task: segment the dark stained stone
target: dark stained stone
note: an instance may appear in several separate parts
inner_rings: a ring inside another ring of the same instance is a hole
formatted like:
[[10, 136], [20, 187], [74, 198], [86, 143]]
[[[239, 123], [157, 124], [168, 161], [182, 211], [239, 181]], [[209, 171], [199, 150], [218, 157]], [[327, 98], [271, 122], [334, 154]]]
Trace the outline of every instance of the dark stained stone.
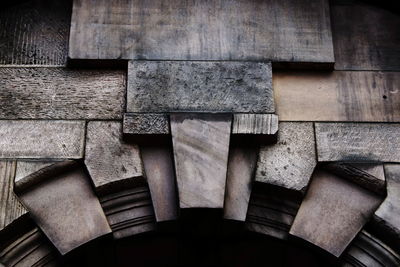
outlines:
[[165, 1], [151, 0], [119, 1], [100, 0], [92, 1], [74, 0], [69, 49], [69, 57], [81, 59], [136, 59], [159, 60], [244, 60], [319, 63], [334, 63], [330, 21], [329, 4], [327, 0], [311, 0], [299, 1], [283, 0], [261, 1], [224, 0], [189, 2], [182, 0]]
[[257, 113], [274, 113], [274, 107], [271, 66], [269, 63], [237, 62], [210, 62], [154, 61], [130, 61], [128, 68], [127, 112], [182, 112], [186, 111], [199, 112], [234, 112]]

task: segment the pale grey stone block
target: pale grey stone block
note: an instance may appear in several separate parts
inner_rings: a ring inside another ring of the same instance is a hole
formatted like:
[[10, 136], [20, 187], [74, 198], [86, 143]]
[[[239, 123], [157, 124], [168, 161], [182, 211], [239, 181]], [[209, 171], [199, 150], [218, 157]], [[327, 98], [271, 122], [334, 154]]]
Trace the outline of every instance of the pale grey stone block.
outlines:
[[79, 164], [73, 161], [64, 161], [44, 168], [18, 181], [15, 185], [14, 190], [36, 223], [60, 252], [65, 254], [83, 244], [111, 232], [109, 225], [98, 200], [93, 192], [89, 179]]
[[179, 194], [180, 208], [223, 208], [227, 169], [230, 136], [231, 130], [231, 116], [223, 114], [171, 114], [171, 130], [177, 183]]
[[157, 134], [170, 134], [169, 125], [169, 119], [167, 114], [157, 113], [125, 113], [123, 123], [123, 133], [126, 134], [143, 135], [152, 134], [156, 135]]
[[316, 159], [314, 132], [312, 123], [304, 122], [281, 122], [279, 125], [279, 130], [277, 143], [261, 147], [259, 155], [255, 177], [256, 182], [271, 184], [298, 191], [304, 191], [306, 188], [317, 162]]
[[75, 159], [82, 158], [84, 149], [85, 121], [70, 121], [24, 120], [0, 120], [0, 158], [33, 158], [37, 159], [44, 158], [71, 158]]
[[318, 161], [344, 161], [367, 162], [400, 162], [400, 124], [368, 123], [316, 123], [315, 126], [317, 146]]
[[349, 244], [375, 212], [384, 198], [347, 180], [325, 171], [321, 170], [315, 170], [312, 180], [290, 230], [290, 234], [297, 236], [327, 251], [337, 257], [339, 257]]
[[130, 61], [128, 67], [127, 112], [181, 112], [185, 111], [200, 112], [233, 112], [256, 113], [271, 113], [275, 112], [273, 96], [271, 63], [240, 62], [166, 61]]
[[87, 126], [86, 152], [85, 163], [95, 186], [97, 192], [104, 194], [113, 192], [113, 187], [119, 184], [134, 186], [136, 184], [143, 184], [144, 180], [144, 175], [143, 164], [140, 155], [139, 147], [135, 144], [125, 142], [122, 137], [122, 123], [113, 121], [90, 121]]

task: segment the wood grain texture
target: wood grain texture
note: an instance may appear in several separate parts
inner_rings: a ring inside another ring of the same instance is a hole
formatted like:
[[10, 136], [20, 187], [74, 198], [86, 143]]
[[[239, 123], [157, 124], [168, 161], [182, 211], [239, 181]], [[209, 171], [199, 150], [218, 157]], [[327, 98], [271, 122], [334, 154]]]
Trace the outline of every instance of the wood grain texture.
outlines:
[[70, 58], [103, 59], [137, 59], [170, 60], [263, 60], [298, 62], [333, 62], [333, 52], [328, 1], [323, 0], [313, 1], [286, 0], [262, 1], [227, 0], [209, 1], [186, 1], [182, 0], [166, 1], [147, 0], [123, 1], [108, 1], [104, 0], [90, 1], [74, 0], [69, 53]]
[[51, 1], [37, 0], [31, 1], [19, 1], [8, 7], [3, 7], [0, 11], [0, 64], [25, 65], [66, 65], [68, 52], [68, 40], [72, 6], [72, 0]]
[[368, 123], [315, 123], [315, 129], [316, 135], [318, 160], [323, 162], [328, 161], [373, 162], [400, 162], [400, 124]]
[[290, 234], [297, 236], [327, 251], [337, 257], [339, 257], [345, 249], [373, 214], [383, 200], [383, 198], [346, 180], [324, 171], [320, 170], [316, 170], [313, 175], [312, 181], [309, 187], [306, 195], [301, 205], [290, 230]]
[[310, 178], [317, 163], [316, 157], [314, 131], [312, 123], [300, 122], [281, 122], [279, 125], [279, 130], [277, 143], [261, 147], [260, 150], [255, 177], [256, 182], [271, 184], [298, 191], [305, 191]]
[[167, 61], [130, 61], [128, 67], [127, 108], [127, 112], [180, 112], [184, 111], [199, 112], [218, 112], [273, 113], [275, 109], [273, 96], [271, 63], [241, 62]]
[[62, 68], [8, 68], [0, 67], [0, 118], [5, 119], [121, 119], [125, 104], [125, 72], [117, 70], [77, 70]]
[[0, 120], [0, 158], [76, 158], [83, 158], [85, 131], [85, 121], [50, 121], [42, 120], [38, 121], [18, 120]]
[[177, 183], [181, 208], [223, 208], [227, 170], [229, 146], [231, 127], [231, 116], [224, 114], [171, 114], [171, 130]]
[[140, 155], [139, 147], [135, 144], [124, 142], [122, 132], [122, 123], [111, 121], [90, 121], [87, 126], [87, 132], [85, 156], [85, 163], [92, 179], [96, 190], [100, 194], [105, 194], [114, 193], [115, 187], [122, 188], [130, 186], [132, 187], [136, 185], [144, 183], [144, 175], [143, 164]]
[[277, 113], [281, 121], [359, 121], [382, 122], [400, 122], [400, 72], [394, 72], [348, 71], [335, 71], [330, 73], [320, 72], [282, 72], [274, 72], [273, 79], [273, 83]]
[[21, 180], [16, 186], [16, 193], [21, 201], [30, 213], [36, 223], [60, 252], [63, 255], [83, 244], [111, 232], [111, 231], [99, 202], [92, 189], [89, 179], [83, 169], [78, 163], [71, 161], [64, 161], [45, 168]]
[[14, 178], [16, 170], [16, 161], [0, 161], [0, 231], [16, 219], [23, 215], [27, 213], [26, 209], [22, 205], [16, 197], [13, 190], [14, 186]]
[[331, 9], [332, 31], [336, 63], [335, 64], [335, 69], [340, 70], [400, 70], [400, 17], [397, 12], [383, 8], [378, 5], [370, 5], [361, 1], [341, 0], [339, 1], [332, 1]]
[[233, 118], [232, 129], [232, 134], [254, 134], [271, 135], [275, 135], [278, 131], [278, 116], [271, 114], [234, 114]]

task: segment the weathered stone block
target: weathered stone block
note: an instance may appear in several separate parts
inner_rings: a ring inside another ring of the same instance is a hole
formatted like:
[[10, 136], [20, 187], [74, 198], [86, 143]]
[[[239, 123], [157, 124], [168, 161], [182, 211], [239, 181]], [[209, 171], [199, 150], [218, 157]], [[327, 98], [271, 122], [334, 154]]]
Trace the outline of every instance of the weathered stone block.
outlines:
[[279, 127], [278, 140], [276, 144], [261, 147], [255, 176], [255, 181], [284, 187], [285, 188], [300, 191], [304, 191], [308, 183], [317, 162], [316, 159], [314, 132], [312, 123], [300, 122], [280, 122]]
[[313, 178], [291, 228], [289, 233], [306, 240], [338, 257], [339, 257], [353, 239], [378, 208], [384, 198], [355, 184], [337, 176], [325, 171], [317, 169], [313, 174]]
[[167, 114], [155, 113], [125, 113], [123, 123], [123, 134], [145, 135], [149, 134], [153, 135], [164, 134], [170, 134], [169, 125], [169, 119]]
[[0, 120], [0, 158], [82, 158], [84, 145], [85, 125], [85, 121], [48, 121], [42, 120], [38, 121], [16, 120]]
[[268, 135], [273, 135], [277, 134], [278, 130], [278, 116], [271, 114], [234, 114], [233, 118], [232, 129], [232, 134], [247, 134]]
[[368, 162], [400, 162], [400, 124], [364, 123], [316, 123], [315, 126], [317, 146], [318, 161], [345, 161]]
[[169, 61], [130, 61], [128, 67], [127, 112], [177, 112], [181, 111], [206, 112], [231, 112], [270, 113], [274, 112], [271, 65], [267, 63], [241, 62], [205, 62], [199, 61], [195, 62]]
[[245, 221], [252, 187], [252, 181], [257, 160], [258, 147], [231, 145], [229, 153], [228, 165], [228, 169], [226, 181], [226, 188], [224, 204], [224, 218], [239, 221]]
[[144, 175], [143, 164], [140, 155], [139, 147], [134, 144], [124, 142], [122, 136], [122, 125], [120, 122], [100, 121], [90, 121], [87, 126], [86, 154], [85, 163], [98, 193], [103, 194], [112, 193], [115, 186], [123, 188], [125, 186], [131, 186], [144, 183]]
[[64, 161], [44, 168], [16, 182], [14, 190], [34, 220], [60, 252], [64, 254], [93, 239], [111, 232], [111, 230], [97, 198], [93, 192], [89, 180], [84, 171], [75, 161]]
[[250, 60], [263, 61], [268, 60], [286, 62], [334, 62], [333, 49], [330, 22], [329, 4], [328, 0], [308, 1], [275, 0], [254, 2], [235, 0], [223, 0], [192, 2], [181, 0], [170, 0], [165, 6], [156, 0], [139, 0], [129, 1], [103, 0], [89, 1], [75, 0], [71, 22], [69, 53], [70, 58], [91, 59], [137, 59], [160, 60]]
[[221, 114], [171, 114], [171, 132], [172, 136], [177, 184], [179, 193], [180, 208], [223, 208], [228, 158], [229, 144], [231, 129], [231, 115]]
[[5, 119], [121, 119], [125, 105], [126, 76], [124, 71], [118, 70], [78, 70], [62, 68], [8, 68], [0, 67], [0, 118]]

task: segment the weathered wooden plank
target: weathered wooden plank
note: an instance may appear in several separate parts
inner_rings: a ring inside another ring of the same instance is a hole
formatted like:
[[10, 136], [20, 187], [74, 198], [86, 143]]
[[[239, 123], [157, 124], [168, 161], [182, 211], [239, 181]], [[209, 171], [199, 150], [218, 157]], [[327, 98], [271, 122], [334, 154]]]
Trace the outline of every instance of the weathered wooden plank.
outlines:
[[310, 178], [317, 163], [316, 158], [314, 131], [312, 123], [300, 122], [280, 122], [279, 127], [278, 140], [276, 144], [269, 145], [261, 147], [256, 169], [255, 180], [257, 182], [271, 184], [298, 191], [305, 191]]
[[394, 72], [348, 71], [335, 71], [330, 73], [302, 72], [274, 72], [273, 81], [277, 113], [281, 121], [358, 121], [381, 122], [400, 122], [400, 93], [398, 89], [400, 82], [400, 72]]
[[50, 121], [42, 120], [38, 121], [18, 120], [0, 120], [0, 158], [82, 158], [84, 145], [85, 121]]
[[130, 61], [128, 68], [127, 112], [170, 112], [174, 111], [231, 112], [274, 113], [274, 105], [272, 85], [272, 75], [270, 63], [239, 62], [207, 62], [199, 61], [195, 62], [179, 61]]
[[317, 144], [317, 153], [319, 161], [342, 161], [365, 162], [400, 162], [400, 124], [366, 123], [315, 123], [316, 138]]
[[145, 135], [149, 134], [153, 135], [162, 134], [170, 134], [169, 125], [169, 118], [167, 114], [157, 113], [125, 113], [123, 121], [123, 134]]
[[242, 0], [195, 1], [189, 2], [183, 0], [165, 1], [148, 0], [122, 1], [108, 1], [104, 0], [90, 1], [74, 0], [69, 51], [70, 58], [91, 59], [137, 59], [170, 60], [269, 60], [287, 62], [334, 62], [328, 0], [313, 1], [309, 0], [303, 1], [280, 0], [251, 2]]
[[117, 70], [75, 70], [63, 68], [8, 68], [0, 67], [0, 118], [5, 119], [121, 119], [125, 104], [125, 72]]
[[258, 147], [242, 145], [236, 145], [231, 145], [229, 153], [227, 177], [226, 180], [226, 187], [224, 205], [224, 218], [227, 219], [241, 221], [245, 221], [249, 203], [251, 192], [254, 172], [257, 160]]
[[72, 4], [71, 0], [52, 1], [36, 0], [31, 1], [18, 1], [7, 7], [2, 6], [0, 13], [0, 64], [27, 65], [66, 65], [68, 50], [68, 41]]
[[18, 218], [23, 215], [27, 212], [20, 202], [19, 202], [14, 194], [13, 187], [14, 189], [14, 178], [16, 170], [16, 161], [0, 161], [0, 230], [4, 229], [8, 225]]
[[338, 258], [345, 249], [373, 214], [384, 198], [348, 181], [323, 170], [316, 170], [313, 175], [312, 182], [308, 188], [307, 193], [301, 205], [289, 233], [310, 242], [329, 252]]
[[178, 207], [176, 187], [174, 170], [173, 155], [171, 146], [168, 144], [155, 144], [153, 143], [140, 146], [142, 158], [151, 195], [152, 202], [154, 207], [154, 211], [157, 222], [168, 221], [177, 219], [178, 215]]
[[278, 116], [271, 114], [234, 114], [233, 118], [232, 129], [232, 134], [254, 134], [271, 135], [275, 135], [278, 131]]
[[101, 194], [106, 194], [113, 193], [113, 187], [123, 188], [128, 186], [132, 187], [144, 183], [144, 175], [143, 164], [140, 155], [139, 147], [135, 144], [125, 142], [122, 137], [122, 123], [113, 121], [90, 121], [87, 126], [87, 134], [85, 154], [85, 163], [89, 172], [97, 192]]
[[24, 178], [16, 183], [15, 188], [16, 193], [37, 224], [62, 254], [64, 254], [85, 243], [100, 236], [110, 233], [111, 231], [99, 202], [92, 190], [89, 178], [79, 164], [73, 161], [64, 161], [44, 168]]
[[372, 5], [358, 1], [341, 1], [333, 1], [331, 7], [332, 13], [332, 31], [336, 63], [334, 69], [343, 70], [400, 70], [400, 18], [397, 12], [383, 8], [378, 5]]
[[223, 208], [228, 158], [229, 144], [231, 128], [231, 116], [224, 114], [172, 114], [170, 118], [171, 120], [171, 129], [173, 145], [174, 158], [180, 205], [181, 208]]

